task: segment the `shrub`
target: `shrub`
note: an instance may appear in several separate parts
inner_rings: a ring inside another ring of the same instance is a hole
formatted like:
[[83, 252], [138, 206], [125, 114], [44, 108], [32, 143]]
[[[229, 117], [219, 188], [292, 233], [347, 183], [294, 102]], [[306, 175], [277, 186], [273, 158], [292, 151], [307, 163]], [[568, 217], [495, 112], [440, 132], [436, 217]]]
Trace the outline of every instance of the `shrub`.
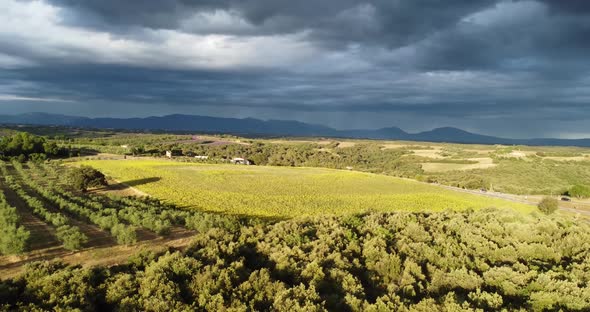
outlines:
[[88, 238], [81, 232], [80, 232], [78, 228], [67, 225], [63, 225], [65, 226], [60, 226], [57, 230], [57, 236], [63, 243], [65, 248], [69, 250], [77, 250], [81, 248], [83, 244], [87, 242]]
[[99, 171], [91, 167], [83, 166], [79, 168], [74, 168], [70, 171], [69, 176], [69, 181], [72, 187], [77, 190], [85, 192], [89, 187], [95, 187], [106, 186], [107, 182], [105, 176]]
[[550, 197], [544, 197], [538, 205], [539, 210], [545, 214], [549, 215], [550, 214], [554, 213], [558, 208], [558, 204], [559, 204], [557, 199]]
[[111, 233], [116, 239], [118, 244], [131, 244], [137, 242], [137, 236], [135, 228], [121, 224], [117, 224], [111, 228]]

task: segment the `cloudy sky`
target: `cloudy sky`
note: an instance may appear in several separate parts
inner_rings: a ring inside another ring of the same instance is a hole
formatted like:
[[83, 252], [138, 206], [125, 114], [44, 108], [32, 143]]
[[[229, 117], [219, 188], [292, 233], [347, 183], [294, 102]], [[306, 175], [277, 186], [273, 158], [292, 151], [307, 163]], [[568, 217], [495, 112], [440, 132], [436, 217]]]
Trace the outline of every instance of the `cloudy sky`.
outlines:
[[178, 0], [156, 1], [134, 0], [0, 0], [0, 115], [38, 111], [87, 116], [137, 117], [178, 113], [269, 119], [291, 119], [327, 125], [342, 129], [398, 126], [408, 131], [420, 131], [442, 126], [453, 126], [480, 133], [511, 137], [590, 137], [590, 0], [541, 1], [445, 0]]

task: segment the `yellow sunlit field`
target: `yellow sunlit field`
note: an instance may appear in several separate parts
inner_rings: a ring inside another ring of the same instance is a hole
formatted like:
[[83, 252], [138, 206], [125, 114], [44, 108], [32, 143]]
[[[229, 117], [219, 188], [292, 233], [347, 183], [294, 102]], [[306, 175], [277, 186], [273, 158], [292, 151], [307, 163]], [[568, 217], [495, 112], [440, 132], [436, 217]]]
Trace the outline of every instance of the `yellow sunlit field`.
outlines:
[[269, 217], [291, 217], [303, 215], [339, 214], [359, 213], [370, 211], [441, 211], [446, 209], [463, 210], [471, 208], [478, 209], [489, 207], [510, 208], [525, 212], [533, 211], [532, 206], [456, 192], [426, 184], [387, 176], [356, 172], [317, 168], [302, 168], [255, 166], [194, 164], [155, 160], [89, 160], [75, 163], [92, 166], [119, 181], [131, 185], [142, 191], [155, 197], [182, 206], [200, 210]]

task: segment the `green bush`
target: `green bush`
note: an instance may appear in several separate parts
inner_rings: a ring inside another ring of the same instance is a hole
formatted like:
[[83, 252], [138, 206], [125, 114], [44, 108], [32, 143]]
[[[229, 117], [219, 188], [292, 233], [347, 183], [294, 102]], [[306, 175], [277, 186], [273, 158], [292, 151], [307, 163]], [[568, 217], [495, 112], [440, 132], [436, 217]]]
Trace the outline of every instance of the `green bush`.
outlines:
[[538, 205], [538, 209], [545, 214], [549, 215], [550, 214], [554, 213], [559, 207], [559, 203], [557, 199], [550, 197], [544, 197]]
[[82, 248], [83, 244], [89, 240], [78, 228], [67, 225], [62, 225], [57, 230], [57, 236], [63, 243], [65, 249], [72, 250], [78, 250]]
[[118, 244], [131, 244], [137, 242], [137, 234], [135, 228], [121, 224], [117, 224], [111, 228], [111, 233], [116, 239]]
[[590, 187], [583, 185], [575, 185], [567, 192], [569, 196], [575, 197], [578, 198], [589, 198], [590, 196]]

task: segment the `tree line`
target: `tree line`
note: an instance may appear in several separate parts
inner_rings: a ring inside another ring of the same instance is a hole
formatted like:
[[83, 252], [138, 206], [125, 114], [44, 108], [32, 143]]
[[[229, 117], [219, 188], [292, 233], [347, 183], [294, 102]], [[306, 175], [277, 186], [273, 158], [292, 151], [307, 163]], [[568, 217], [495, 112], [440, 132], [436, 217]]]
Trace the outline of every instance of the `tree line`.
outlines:
[[0, 160], [6, 160], [15, 159], [21, 162], [28, 160], [35, 160], [33, 161], [44, 160], [50, 158], [59, 158], [73, 156], [76, 152], [64, 146], [60, 146], [56, 142], [47, 140], [43, 137], [38, 136], [25, 132], [18, 132], [18, 133], [2, 137], [0, 137]]

